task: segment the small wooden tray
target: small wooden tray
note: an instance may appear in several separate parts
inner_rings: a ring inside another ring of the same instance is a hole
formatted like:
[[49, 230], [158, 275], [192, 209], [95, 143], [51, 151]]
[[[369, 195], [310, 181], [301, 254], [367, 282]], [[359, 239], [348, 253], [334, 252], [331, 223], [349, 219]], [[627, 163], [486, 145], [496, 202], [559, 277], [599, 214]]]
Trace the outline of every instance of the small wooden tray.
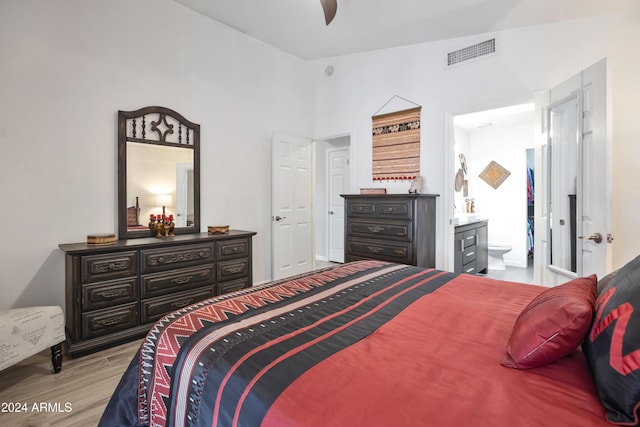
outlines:
[[208, 226], [208, 232], [211, 234], [224, 234], [229, 232], [229, 227], [230, 226], [227, 225], [223, 226]]
[[379, 194], [386, 194], [386, 188], [361, 188], [360, 190], [360, 194], [366, 195]]

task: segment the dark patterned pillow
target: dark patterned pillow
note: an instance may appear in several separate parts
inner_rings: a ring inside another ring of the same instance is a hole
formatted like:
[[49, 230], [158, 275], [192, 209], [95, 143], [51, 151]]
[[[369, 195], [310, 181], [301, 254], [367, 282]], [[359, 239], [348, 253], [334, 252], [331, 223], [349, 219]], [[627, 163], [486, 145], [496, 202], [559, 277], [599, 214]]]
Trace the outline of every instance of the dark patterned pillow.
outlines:
[[597, 296], [599, 297], [602, 293], [604, 289], [604, 288], [608, 287], [609, 284], [617, 274], [620, 270], [615, 270], [615, 271], [608, 274], [604, 277], [602, 279], [598, 280], [597, 287]]
[[600, 292], [595, 305], [594, 320], [583, 345], [583, 350], [596, 384], [602, 402], [607, 412], [607, 418], [611, 423], [635, 426], [639, 425], [640, 389], [640, 257], [637, 257], [619, 270]]

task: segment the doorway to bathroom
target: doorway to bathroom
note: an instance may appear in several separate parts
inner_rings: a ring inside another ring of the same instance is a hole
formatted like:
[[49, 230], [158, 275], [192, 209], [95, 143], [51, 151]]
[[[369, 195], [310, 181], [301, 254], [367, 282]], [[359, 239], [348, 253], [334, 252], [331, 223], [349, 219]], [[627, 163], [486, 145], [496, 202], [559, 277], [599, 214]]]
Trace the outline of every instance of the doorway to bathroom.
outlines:
[[533, 208], [535, 201], [534, 136], [534, 103], [530, 102], [454, 116], [454, 171], [456, 175], [454, 193], [454, 221], [488, 220], [489, 264], [486, 276], [499, 279], [529, 283], [533, 283]]

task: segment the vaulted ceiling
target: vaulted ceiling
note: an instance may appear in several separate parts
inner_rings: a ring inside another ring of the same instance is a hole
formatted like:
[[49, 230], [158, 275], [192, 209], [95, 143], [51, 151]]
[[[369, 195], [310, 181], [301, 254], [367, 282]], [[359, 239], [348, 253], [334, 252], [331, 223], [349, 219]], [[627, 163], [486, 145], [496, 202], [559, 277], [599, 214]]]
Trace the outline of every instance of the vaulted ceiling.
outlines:
[[315, 59], [412, 44], [466, 36], [612, 13], [640, 11], [640, 1], [636, 0], [387, 0], [337, 0], [337, 14], [330, 24], [326, 25], [320, 0], [173, 0], [191, 9], [284, 51], [304, 59]]

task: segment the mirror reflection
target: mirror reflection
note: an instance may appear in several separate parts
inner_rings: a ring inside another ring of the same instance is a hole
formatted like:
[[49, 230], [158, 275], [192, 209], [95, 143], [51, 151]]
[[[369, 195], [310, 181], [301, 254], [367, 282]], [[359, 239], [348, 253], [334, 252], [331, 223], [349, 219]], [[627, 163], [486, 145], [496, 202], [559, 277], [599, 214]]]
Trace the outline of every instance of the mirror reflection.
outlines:
[[549, 195], [548, 208], [549, 234], [548, 238], [550, 243], [549, 258], [549, 266], [568, 272], [577, 273], [576, 252], [577, 241], [576, 237], [577, 217], [576, 213], [578, 188], [579, 134], [578, 120], [579, 116], [579, 106], [577, 97], [573, 97], [567, 100], [551, 105], [549, 111]]
[[127, 230], [146, 229], [151, 215], [173, 215], [176, 227], [194, 227], [194, 185], [193, 150], [184, 147], [166, 146], [127, 141], [127, 189], [128, 217]]
[[151, 106], [132, 111], [118, 111], [118, 229], [120, 238], [157, 237], [171, 237], [176, 234], [200, 233], [199, 156], [200, 126], [187, 120], [177, 112], [164, 107]]

